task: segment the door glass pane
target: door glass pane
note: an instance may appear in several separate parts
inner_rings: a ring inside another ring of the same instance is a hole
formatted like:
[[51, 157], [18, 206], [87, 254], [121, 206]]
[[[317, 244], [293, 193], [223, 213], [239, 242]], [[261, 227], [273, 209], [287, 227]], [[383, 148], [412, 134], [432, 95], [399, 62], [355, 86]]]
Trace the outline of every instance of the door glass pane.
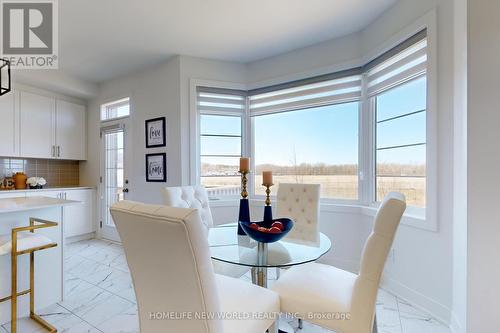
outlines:
[[104, 193], [105, 206], [106, 210], [104, 216], [104, 223], [108, 226], [115, 226], [109, 211], [110, 207], [115, 203], [123, 199], [123, 194], [124, 172], [123, 166], [124, 146], [123, 144], [124, 140], [124, 132], [121, 130], [116, 132], [104, 133], [104, 145], [105, 143], [104, 151], [105, 161], [104, 186], [105, 184]]

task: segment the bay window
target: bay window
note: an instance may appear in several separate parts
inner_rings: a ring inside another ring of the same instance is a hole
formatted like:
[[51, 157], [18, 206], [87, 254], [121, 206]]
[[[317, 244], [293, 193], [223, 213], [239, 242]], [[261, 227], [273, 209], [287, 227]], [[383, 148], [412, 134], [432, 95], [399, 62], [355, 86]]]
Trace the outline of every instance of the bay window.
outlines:
[[[427, 158], [428, 142], [427, 123], [428, 119], [427, 96], [427, 39], [425, 29], [364, 66], [341, 72], [248, 91], [201, 87], [197, 88], [199, 171], [200, 182], [207, 187], [211, 196], [238, 195], [240, 183], [238, 160], [240, 156], [252, 157], [252, 169], [249, 192], [251, 197], [264, 195], [261, 174], [263, 170], [273, 170], [275, 185], [274, 194], [280, 183], [321, 183], [321, 197], [327, 200], [369, 204], [380, 202], [389, 191], [399, 191], [406, 195], [408, 206], [425, 209], [427, 202]], [[371, 128], [371, 135], [360, 135], [359, 128]]]

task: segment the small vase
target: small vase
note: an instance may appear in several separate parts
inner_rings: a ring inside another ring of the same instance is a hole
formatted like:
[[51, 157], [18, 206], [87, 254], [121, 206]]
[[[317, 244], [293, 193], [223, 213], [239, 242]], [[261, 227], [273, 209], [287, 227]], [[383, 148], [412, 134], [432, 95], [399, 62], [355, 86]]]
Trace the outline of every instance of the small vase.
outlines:
[[13, 176], [15, 184], [15, 189], [26, 189], [27, 185], [26, 183], [27, 177], [23, 172], [18, 172]]
[[244, 199], [240, 199], [239, 217], [238, 220], [238, 232], [237, 230], [238, 235], [246, 235], [239, 222], [240, 221], [246, 222], [250, 222], [249, 202], [246, 198]]

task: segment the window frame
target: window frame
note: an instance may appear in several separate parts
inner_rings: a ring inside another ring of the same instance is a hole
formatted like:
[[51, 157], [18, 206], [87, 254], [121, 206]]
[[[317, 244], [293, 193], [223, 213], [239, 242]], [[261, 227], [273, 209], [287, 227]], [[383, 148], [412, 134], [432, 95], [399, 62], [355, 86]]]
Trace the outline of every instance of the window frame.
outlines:
[[[128, 96], [118, 98], [114, 98], [106, 102], [100, 104], [99, 113], [100, 124], [101, 123], [105, 123], [110, 122], [117, 121], [129, 118], [132, 112], [131, 102], [131, 98]], [[115, 105], [119, 106], [128, 105], [129, 107], [129, 111], [128, 115], [110, 118], [104, 119], [102, 119], [102, 116], [103, 108], [106, 108], [111, 105]]]
[[[438, 146], [437, 125], [437, 108], [438, 104], [437, 83], [437, 46], [436, 13], [434, 9], [428, 13], [402, 31], [398, 33], [376, 50], [370, 53], [359, 62], [366, 64], [422, 30], [427, 29], [427, 67], [426, 74], [427, 78], [426, 139], [426, 206], [422, 208], [408, 206], [402, 220], [402, 224], [429, 231], [437, 232], [438, 195], [437, 190], [437, 150]], [[374, 216], [380, 203], [376, 202], [375, 143], [375, 118], [373, 110], [375, 109], [375, 99], [367, 95], [367, 80], [366, 73], [362, 73], [362, 90], [358, 113], [358, 200], [351, 200], [327, 198], [321, 198], [322, 210], [327, 211], [352, 211], [360, 212], [365, 215]], [[229, 89], [250, 90], [246, 84], [222, 82], [208, 80], [190, 79], [190, 133], [191, 139], [190, 154], [191, 158], [190, 169], [190, 176], [191, 184], [200, 184], [200, 178], [198, 173], [200, 160], [199, 147], [199, 120], [196, 99], [196, 91], [198, 86], [204, 86]], [[254, 156], [254, 138], [252, 134], [254, 129], [253, 118], [249, 114], [247, 98], [247, 105], [242, 123], [244, 128], [242, 132], [242, 154], [251, 158], [251, 168], [255, 171]], [[254, 196], [254, 177], [249, 177], [249, 192], [251, 200], [263, 201], [264, 196]], [[234, 202], [234, 198], [224, 197], [220, 204], [227, 198]]]

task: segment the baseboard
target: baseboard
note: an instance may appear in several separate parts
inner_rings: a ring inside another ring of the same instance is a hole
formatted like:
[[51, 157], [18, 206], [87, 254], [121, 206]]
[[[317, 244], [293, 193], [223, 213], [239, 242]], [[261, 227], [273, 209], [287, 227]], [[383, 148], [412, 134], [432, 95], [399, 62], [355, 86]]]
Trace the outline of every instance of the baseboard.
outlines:
[[450, 329], [452, 333], [463, 333], [465, 332], [464, 328], [455, 313], [456, 312], [452, 312], [451, 315], [451, 320]]
[[446, 306], [413, 289], [408, 287], [396, 280], [384, 275], [381, 283], [381, 287], [386, 290], [414, 306], [418, 309], [432, 316], [446, 326], [450, 326], [450, 319], [452, 315], [451, 309]]
[[97, 237], [95, 232], [91, 232], [91, 233], [75, 236], [65, 238], [65, 244], [69, 244], [80, 241], [92, 239]]

